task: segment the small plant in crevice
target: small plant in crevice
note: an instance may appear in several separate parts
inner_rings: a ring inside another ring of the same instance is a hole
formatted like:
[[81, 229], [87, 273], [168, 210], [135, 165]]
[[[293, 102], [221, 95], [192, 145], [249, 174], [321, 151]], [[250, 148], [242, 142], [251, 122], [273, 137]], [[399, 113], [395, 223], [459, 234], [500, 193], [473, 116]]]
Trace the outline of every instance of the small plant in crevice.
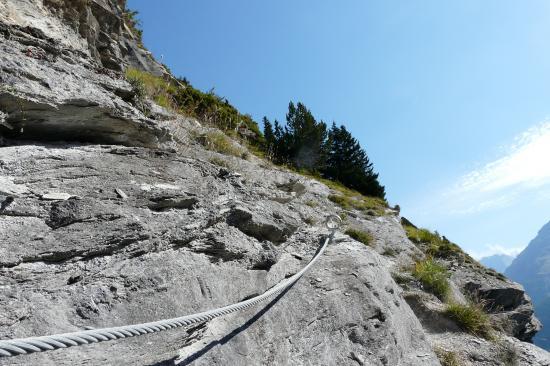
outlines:
[[497, 353], [497, 357], [503, 366], [519, 366], [519, 361], [518, 354], [517, 350], [513, 344], [509, 343], [503, 341], [499, 344]]
[[133, 78], [129, 78], [127, 79], [130, 84], [132, 88], [132, 92], [133, 96], [132, 101], [131, 101], [134, 106], [144, 114], [148, 115], [149, 111], [146, 102], [147, 94], [144, 83], [141, 80]]
[[442, 366], [461, 366], [462, 364], [457, 353], [452, 351], [446, 350], [442, 348], [436, 348], [434, 351], [440, 362]]
[[460, 328], [466, 332], [492, 341], [494, 337], [489, 317], [481, 304], [471, 302], [467, 304], [452, 303], [448, 304], [444, 312], [445, 315], [454, 321]]
[[446, 268], [442, 265], [438, 263], [432, 258], [428, 258], [424, 260], [417, 262], [414, 267], [412, 274], [423, 286], [428, 291], [432, 293], [443, 301], [447, 301], [450, 295], [450, 285], [448, 279], [450, 276]]
[[222, 132], [217, 130], [213, 130], [202, 134], [196, 134], [194, 139], [207, 149], [210, 150], [227, 155], [230, 155], [242, 158], [243, 150], [235, 145], [233, 141]]
[[350, 228], [345, 231], [345, 234], [349, 236], [355, 240], [360, 242], [366, 245], [371, 246], [372, 244], [373, 238], [371, 234], [367, 232], [355, 229]]

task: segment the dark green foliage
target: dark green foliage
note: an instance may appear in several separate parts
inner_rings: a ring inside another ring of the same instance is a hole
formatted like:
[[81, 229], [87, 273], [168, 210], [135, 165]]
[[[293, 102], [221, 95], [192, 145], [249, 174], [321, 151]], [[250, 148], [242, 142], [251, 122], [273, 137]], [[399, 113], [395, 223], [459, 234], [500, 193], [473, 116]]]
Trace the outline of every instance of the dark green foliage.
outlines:
[[285, 127], [285, 141], [286, 153], [291, 164], [299, 169], [304, 168], [310, 170], [321, 170], [324, 165], [324, 151], [327, 134], [327, 125], [323, 122], [317, 122], [311, 112], [300, 102], [296, 106], [290, 101], [286, 117], [287, 123]]
[[344, 126], [337, 127], [334, 122], [328, 135], [326, 165], [324, 171], [326, 177], [330, 179], [338, 181], [350, 188], [371, 196], [381, 197], [385, 197], [385, 189], [378, 181], [378, 174], [374, 172], [373, 167], [366, 153], [361, 147], [359, 143]]
[[329, 131], [326, 124], [322, 121], [317, 122], [309, 109], [301, 103], [294, 104], [290, 101], [286, 118], [286, 124], [283, 128], [276, 120], [272, 126], [270, 121], [264, 117], [264, 125], [265, 147], [268, 157], [275, 162], [281, 164], [287, 164], [295, 168], [318, 174], [325, 178], [342, 183], [345, 186], [353, 189], [364, 195], [385, 198], [385, 188], [379, 184], [378, 177], [366, 153], [361, 147], [358, 141], [342, 126], [337, 127], [334, 123]]

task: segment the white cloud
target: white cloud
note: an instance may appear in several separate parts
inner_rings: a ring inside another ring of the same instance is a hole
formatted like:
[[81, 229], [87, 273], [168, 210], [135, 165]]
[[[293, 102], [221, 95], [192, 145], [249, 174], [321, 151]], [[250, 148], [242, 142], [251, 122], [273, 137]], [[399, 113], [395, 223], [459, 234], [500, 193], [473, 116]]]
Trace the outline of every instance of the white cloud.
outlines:
[[453, 188], [444, 194], [444, 199], [449, 212], [456, 215], [465, 215], [508, 206], [512, 204], [516, 198], [528, 191], [540, 191], [550, 186], [550, 121], [545, 121], [529, 129], [517, 137], [512, 145], [505, 149], [503, 156], [463, 176]]
[[479, 251], [471, 251], [470, 253], [474, 258], [478, 260], [482, 258], [498, 254], [503, 254], [515, 257], [525, 248], [525, 246], [521, 247], [513, 247], [509, 248], [499, 245], [491, 244], [485, 246], [483, 250]]
[[510, 148], [508, 153], [503, 157], [493, 162], [486, 164], [483, 168], [474, 171], [468, 174], [462, 179], [459, 188], [466, 191], [477, 190], [484, 192], [490, 192], [521, 185], [530, 188], [546, 184], [550, 182], [550, 121], [546, 121], [528, 130], [516, 138], [515, 142]]

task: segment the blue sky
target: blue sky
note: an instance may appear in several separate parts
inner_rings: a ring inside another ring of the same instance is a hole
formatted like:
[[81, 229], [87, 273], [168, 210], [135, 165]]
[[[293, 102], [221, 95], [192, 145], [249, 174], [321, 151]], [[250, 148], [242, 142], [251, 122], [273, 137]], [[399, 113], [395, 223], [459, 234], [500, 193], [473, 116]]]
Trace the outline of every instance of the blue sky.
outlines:
[[550, 218], [550, 123], [550, 113], [550, 1], [466, 0], [447, 1], [429, 0], [332, 1], [326, 0], [231, 1], [191, 0], [129, 0], [129, 7], [139, 11], [144, 31], [144, 44], [177, 75], [186, 77], [197, 87], [204, 90], [213, 88], [244, 113], [250, 113], [258, 122], [264, 115], [283, 120], [289, 100], [303, 101], [320, 120], [345, 124], [361, 142], [379, 172], [390, 202], [400, 204], [403, 214], [419, 225], [439, 231], [477, 257], [495, 252], [513, 252], [524, 246]]

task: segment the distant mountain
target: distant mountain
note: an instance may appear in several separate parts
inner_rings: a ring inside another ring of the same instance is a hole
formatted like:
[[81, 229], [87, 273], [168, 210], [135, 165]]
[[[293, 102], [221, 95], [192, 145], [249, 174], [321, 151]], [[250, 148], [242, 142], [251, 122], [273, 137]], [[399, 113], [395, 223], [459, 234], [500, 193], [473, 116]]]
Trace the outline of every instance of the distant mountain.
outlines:
[[513, 256], [502, 254], [497, 254], [490, 256], [484, 257], [480, 259], [480, 262], [487, 267], [491, 268], [501, 273], [505, 273], [504, 272], [513, 261], [515, 257]]
[[550, 350], [550, 221], [540, 230], [538, 234], [529, 244], [524, 251], [519, 254], [505, 272], [508, 277], [522, 284], [532, 299], [535, 306], [535, 312], [540, 321], [543, 323], [543, 329], [534, 337], [534, 343], [543, 348]]

